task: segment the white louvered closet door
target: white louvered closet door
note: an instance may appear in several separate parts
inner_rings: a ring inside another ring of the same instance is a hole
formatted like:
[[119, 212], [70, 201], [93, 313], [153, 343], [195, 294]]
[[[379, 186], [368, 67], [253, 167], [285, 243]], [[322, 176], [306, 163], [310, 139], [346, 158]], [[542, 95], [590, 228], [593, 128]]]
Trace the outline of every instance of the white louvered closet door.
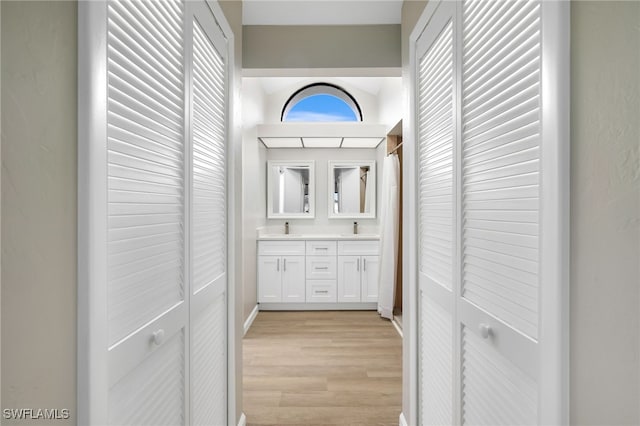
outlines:
[[566, 54], [554, 46], [565, 46], [562, 37], [568, 10], [561, 2], [464, 0], [456, 2], [439, 2], [431, 7], [431, 18], [416, 44], [417, 184], [419, 272], [419, 424], [517, 425], [554, 424], [567, 422], [565, 328], [566, 293], [567, 235], [561, 226], [567, 223], [566, 196], [568, 177], [567, 135], [560, 96]]
[[539, 337], [540, 250], [541, 170], [541, 9], [538, 1], [487, 2], [475, 0], [463, 2], [462, 79], [462, 124], [461, 181], [462, 235], [461, 293], [459, 300], [459, 315], [461, 331], [461, 360], [462, 424], [517, 425], [538, 423]]
[[419, 414], [422, 424], [444, 425], [453, 423], [454, 356], [454, 300], [456, 256], [456, 245], [455, 162], [455, 60], [454, 56], [455, 36], [455, 3], [442, 3], [417, 45], [417, 81], [418, 215], [418, 237], [419, 299], [418, 303], [419, 363]]
[[227, 174], [228, 44], [208, 4], [204, 1], [162, 0], [107, 0], [79, 4], [80, 41], [80, 99], [87, 107], [79, 112], [80, 123], [79, 303], [79, 353], [78, 420], [79, 424], [140, 425], [227, 425]]
[[[108, 1], [107, 90], [108, 256], [107, 260], [108, 370], [107, 420], [110, 425], [172, 425], [185, 424], [187, 395], [185, 385], [187, 379], [188, 297], [184, 263], [185, 241], [185, 143], [184, 3], [172, 1], [158, 2]], [[166, 25], [152, 25], [152, 18], [165, 20]]]
[[190, 180], [191, 196], [191, 284], [191, 381], [192, 425], [227, 425], [227, 402], [226, 398], [227, 380], [227, 291], [227, 144], [227, 120], [225, 109], [227, 102], [227, 42], [207, 6], [204, 2], [187, 3], [193, 11], [190, 24], [192, 44], [191, 59], [191, 172]]

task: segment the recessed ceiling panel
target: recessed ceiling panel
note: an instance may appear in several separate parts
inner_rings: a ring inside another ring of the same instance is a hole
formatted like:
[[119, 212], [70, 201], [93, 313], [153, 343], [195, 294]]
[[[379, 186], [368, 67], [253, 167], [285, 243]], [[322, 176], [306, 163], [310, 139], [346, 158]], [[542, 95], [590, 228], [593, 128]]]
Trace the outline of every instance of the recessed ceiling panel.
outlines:
[[376, 148], [379, 144], [384, 138], [378, 137], [368, 138], [362, 137], [364, 138], [344, 138], [341, 148]]
[[339, 148], [342, 142], [342, 138], [325, 138], [303, 137], [303, 143], [305, 148]]
[[303, 147], [301, 139], [297, 137], [293, 138], [273, 137], [261, 137], [260, 140], [264, 143], [267, 148], [301, 148]]

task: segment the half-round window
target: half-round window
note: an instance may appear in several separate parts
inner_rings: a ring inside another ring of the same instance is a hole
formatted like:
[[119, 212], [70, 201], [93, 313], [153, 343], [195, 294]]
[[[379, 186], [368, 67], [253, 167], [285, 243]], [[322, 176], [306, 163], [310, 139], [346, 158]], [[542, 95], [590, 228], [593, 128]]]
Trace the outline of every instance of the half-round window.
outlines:
[[362, 121], [362, 113], [360, 107], [353, 96], [341, 87], [328, 83], [315, 83], [304, 87], [295, 92], [286, 102], [282, 111], [281, 117], [281, 121], [294, 122], [317, 122]]

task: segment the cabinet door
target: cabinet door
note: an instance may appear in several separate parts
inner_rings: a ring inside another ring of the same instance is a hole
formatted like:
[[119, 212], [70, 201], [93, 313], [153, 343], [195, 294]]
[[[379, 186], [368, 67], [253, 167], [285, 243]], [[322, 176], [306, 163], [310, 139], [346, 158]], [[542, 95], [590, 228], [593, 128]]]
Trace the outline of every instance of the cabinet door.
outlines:
[[379, 256], [362, 256], [362, 260], [361, 301], [364, 302], [377, 302], [378, 298], [378, 290], [379, 282], [378, 284], [379, 268]]
[[305, 256], [286, 256], [282, 258], [282, 302], [305, 302]]
[[361, 256], [338, 256], [338, 302], [361, 302]]
[[258, 302], [262, 303], [269, 302], [282, 302], [282, 269], [282, 258], [275, 256], [258, 256]]

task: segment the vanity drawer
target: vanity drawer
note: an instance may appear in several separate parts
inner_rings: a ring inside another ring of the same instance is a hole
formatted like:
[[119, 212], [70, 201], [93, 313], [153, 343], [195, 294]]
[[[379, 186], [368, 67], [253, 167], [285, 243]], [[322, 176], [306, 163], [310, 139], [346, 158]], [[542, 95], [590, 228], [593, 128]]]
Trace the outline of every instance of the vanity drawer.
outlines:
[[306, 252], [307, 256], [311, 255], [318, 256], [328, 256], [330, 255], [335, 256], [337, 251], [337, 241], [306, 241]]
[[337, 258], [334, 256], [306, 256], [306, 278], [316, 280], [331, 279], [335, 279], [337, 275]]
[[258, 255], [273, 255], [277, 256], [282, 255], [298, 255], [305, 256], [305, 241], [258, 241]]
[[324, 303], [333, 303], [337, 302], [337, 284], [336, 280], [306, 280], [306, 302]]
[[369, 240], [365, 241], [338, 241], [338, 255], [379, 255], [379, 241], [375, 240]]

